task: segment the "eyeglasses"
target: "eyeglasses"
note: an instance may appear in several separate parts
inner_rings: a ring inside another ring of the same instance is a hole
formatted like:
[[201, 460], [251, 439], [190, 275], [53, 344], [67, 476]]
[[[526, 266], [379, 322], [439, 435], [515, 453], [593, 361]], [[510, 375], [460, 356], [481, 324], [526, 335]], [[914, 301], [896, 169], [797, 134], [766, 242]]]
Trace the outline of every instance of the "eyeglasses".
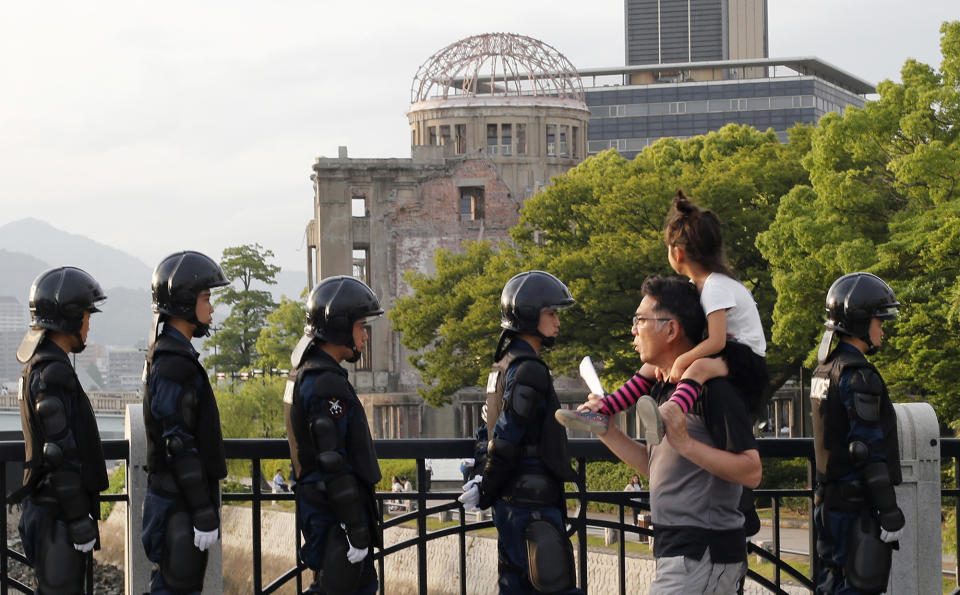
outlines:
[[632, 327], [636, 327], [643, 323], [645, 324], [647, 320], [648, 321], [653, 320], [662, 322], [664, 321], [675, 320], [674, 318], [664, 317], [649, 317], [636, 315], [632, 317]]

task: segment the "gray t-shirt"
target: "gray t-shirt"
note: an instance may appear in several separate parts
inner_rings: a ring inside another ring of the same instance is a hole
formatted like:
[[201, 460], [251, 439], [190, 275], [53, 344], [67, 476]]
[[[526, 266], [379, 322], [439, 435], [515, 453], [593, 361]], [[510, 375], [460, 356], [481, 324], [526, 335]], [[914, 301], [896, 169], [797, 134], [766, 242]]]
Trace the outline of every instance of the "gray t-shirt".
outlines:
[[[655, 533], [655, 557], [687, 555], [701, 559], [704, 550], [709, 546], [712, 560], [721, 564], [745, 560], [744, 516], [739, 509], [742, 486], [719, 478], [679, 455], [667, 438], [659, 446], [647, 446], [650, 462], [650, 504]], [[706, 382], [704, 392], [686, 417], [688, 434], [693, 438], [719, 449], [737, 453], [757, 448], [741, 394], [725, 377]], [[670, 398], [674, 385], [658, 383], [650, 393], [661, 402]]]

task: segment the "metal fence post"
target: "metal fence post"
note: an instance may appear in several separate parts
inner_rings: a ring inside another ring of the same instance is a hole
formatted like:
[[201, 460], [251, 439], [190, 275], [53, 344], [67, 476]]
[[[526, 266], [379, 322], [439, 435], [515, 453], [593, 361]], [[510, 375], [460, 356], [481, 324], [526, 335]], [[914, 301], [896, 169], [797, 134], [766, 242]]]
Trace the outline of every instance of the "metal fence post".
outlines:
[[[124, 546], [126, 566], [125, 579], [125, 595], [139, 595], [149, 593], [152, 564], [146, 557], [140, 539], [142, 523], [142, 507], [147, 487], [147, 475], [146, 471], [147, 459], [146, 434], [143, 419], [142, 405], [132, 404], [126, 407], [124, 434], [129, 446], [129, 457], [126, 476], [127, 485], [126, 490], [128, 496], [126, 532]], [[223, 593], [222, 560], [222, 530], [221, 538], [209, 552], [207, 567], [203, 591], [213, 593]]]
[[893, 563], [888, 593], [942, 593], [941, 562], [942, 556], [941, 517], [933, 511], [941, 511], [940, 450], [939, 427], [933, 408], [927, 403], [904, 404], [894, 404], [898, 422], [898, 431], [903, 481], [896, 489], [897, 501], [906, 518], [906, 525], [899, 551], [893, 551]]

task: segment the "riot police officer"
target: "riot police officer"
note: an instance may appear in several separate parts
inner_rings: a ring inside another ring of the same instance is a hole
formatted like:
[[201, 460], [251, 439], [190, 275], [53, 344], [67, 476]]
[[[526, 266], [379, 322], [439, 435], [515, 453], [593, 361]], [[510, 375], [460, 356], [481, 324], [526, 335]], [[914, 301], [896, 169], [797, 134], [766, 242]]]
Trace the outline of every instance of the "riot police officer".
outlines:
[[[841, 276], [829, 289], [826, 300], [827, 320], [810, 392], [814, 431], [817, 480], [815, 520], [818, 536], [817, 550], [822, 562], [816, 593], [877, 593], [885, 591], [891, 565], [892, 551], [903, 530], [905, 518], [896, 501], [894, 486], [901, 482], [896, 416], [885, 385], [878, 371], [864, 356], [877, 352], [883, 336], [882, 323], [897, 316], [899, 304], [892, 289], [876, 275], [861, 272]], [[834, 334], [840, 338], [837, 347], [829, 351]]]
[[379, 588], [370, 548], [382, 545], [378, 528], [374, 492], [381, 475], [364, 409], [340, 362], [357, 362], [368, 338], [367, 323], [383, 314], [377, 295], [366, 285], [353, 277], [338, 276], [325, 279], [311, 291], [307, 304], [307, 322], [305, 333], [291, 356], [291, 372], [284, 395], [287, 431], [296, 480], [295, 486], [297, 511], [305, 542], [301, 550], [302, 559], [315, 573], [315, 581], [308, 592], [323, 592], [331, 595], [372, 594]]
[[142, 542], [147, 558], [155, 563], [151, 585], [151, 593], [199, 593], [202, 589], [207, 560], [207, 550], [219, 539], [219, 480], [227, 475], [218, 409], [208, 377], [191, 342], [191, 338], [207, 336], [212, 322], [211, 289], [230, 284], [220, 266], [204, 254], [184, 250], [164, 258], [153, 271], [152, 286], [154, 319], [144, 372], [145, 385], [143, 411], [147, 440], [148, 487], [143, 506]]
[[465, 485], [460, 500], [468, 507], [494, 507], [494, 523], [498, 530], [499, 588], [501, 594], [541, 593], [577, 593], [572, 547], [565, 531], [566, 508], [563, 496], [563, 482], [572, 480], [576, 476], [568, 461], [566, 432], [553, 417], [560, 404], [548, 368], [540, 357], [542, 350], [553, 346], [559, 333], [558, 312], [573, 305], [574, 301], [566, 286], [554, 276], [542, 271], [528, 271], [515, 276], [506, 283], [501, 295], [502, 330], [487, 385], [487, 419], [492, 425], [483, 472]]
[[73, 267], [58, 267], [40, 274], [32, 284], [29, 300], [31, 324], [17, 352], [18, 360], [25, 365], [19, 385], [19, 400], [26, 455], [22, 488], [10, 496], [13, 502], [24, 500], [19, 530], [27, 560], [35, 569], [39, 593], [52, 594], [81, 593], [87, 556], [98, 542], [99, 494], [108, 484], [104, 458], [94, 412], [68, 359], [68, 353], [81, 353], [85, 348], [91, 313], [100, 312], [97, 305], [106, 299], [100, 285], [86, 271]]

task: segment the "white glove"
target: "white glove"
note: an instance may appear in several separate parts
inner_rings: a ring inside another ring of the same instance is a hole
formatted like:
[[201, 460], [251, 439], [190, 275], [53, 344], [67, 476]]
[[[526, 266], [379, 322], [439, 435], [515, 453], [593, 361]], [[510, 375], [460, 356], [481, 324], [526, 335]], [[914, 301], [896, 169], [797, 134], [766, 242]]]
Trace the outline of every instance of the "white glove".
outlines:
[[473, 479], [470, 480], [462, 486], [464, 493], [457, 498], [464, 506], [465, 509], [475, 509], [479, 503], [480, 495], [480, 484], [482, 479], [482, 475], [475, 475]]
[[349, 536], [347, 533], [345, 524], [341, 523], [340, 527], [344, 530], [348, 544], [347, 559], [352, 564], [356, 564], [364, 560], [369, 550], [369, 547], [359, 548], [354, 547], [350, 541]]
[[[80, 552], [85, 553], [92, 551], [94, 547], [96, 542], [96, 538], [84, 543], [74, 543], [73, 545], [74, 549]], [[93, 521], [92, 515], [88, 514], [88, 517]]]
[[218, 539], [219, 533], [219, 528], [208, 531], [202, 531], [194, 527], [194, 546], [201, 551], [204, 551], [214, 545]]
[[890, 543], [895, 541], [899, 541], [903, 534], [904, 528], [891, 532], [881, 528], [880, 539], [885, 543]]
[[85, 553], [90, 552], [94, 547], [96, 540], [96, 538], [85, 543], [79, 544], [74, 543], [73, 545], [74, 549], [80, 552]]

